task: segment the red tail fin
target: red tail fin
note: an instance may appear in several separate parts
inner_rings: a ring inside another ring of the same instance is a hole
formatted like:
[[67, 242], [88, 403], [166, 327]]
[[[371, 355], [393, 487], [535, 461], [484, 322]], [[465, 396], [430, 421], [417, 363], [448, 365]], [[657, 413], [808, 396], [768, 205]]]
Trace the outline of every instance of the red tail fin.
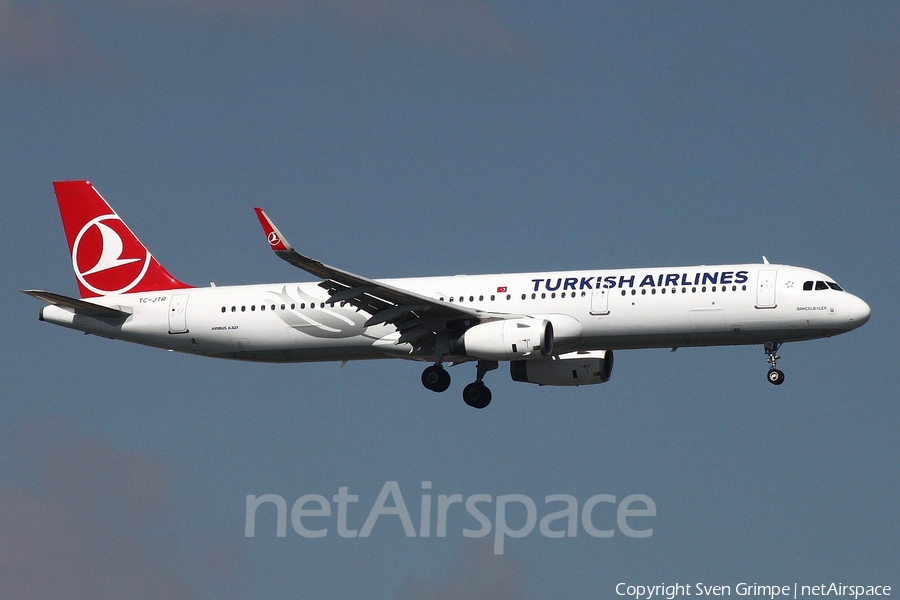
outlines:
[[54, 187], [72, 259], [73, 266], [82, 298], [118, 294], [187, 288], [192, 287], [177, 280], [155, 259], [90, 183], [86, 181], [53, 182]]

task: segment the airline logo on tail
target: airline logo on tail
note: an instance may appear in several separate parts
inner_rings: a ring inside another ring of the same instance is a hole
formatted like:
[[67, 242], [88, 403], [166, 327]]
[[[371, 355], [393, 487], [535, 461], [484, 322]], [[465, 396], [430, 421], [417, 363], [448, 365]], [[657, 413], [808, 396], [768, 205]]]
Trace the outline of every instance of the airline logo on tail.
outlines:
[[164, 269], [88, 181], [64, 181], [54, 183], [58, 204], [71, 254], [73, 268], [83, 298], [127, 293], [181, 289], [190, 287], [176, 279]]
[[73, 243], [72, 254], [73, 267], [78, 281], [92, 292], [102, 295], [124, 293], [135, 287], [145, 275], [150, 264], [151, 255], [124, 224], [116, 214], [110, 214], [92, 219], [78, 233]]

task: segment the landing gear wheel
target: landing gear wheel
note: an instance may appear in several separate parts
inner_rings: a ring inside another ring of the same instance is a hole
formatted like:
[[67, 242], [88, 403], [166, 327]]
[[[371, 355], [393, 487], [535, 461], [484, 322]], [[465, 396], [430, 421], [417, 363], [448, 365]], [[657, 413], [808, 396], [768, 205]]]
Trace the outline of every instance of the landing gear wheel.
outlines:
[[780, 385], [784, 382], [785, 376], [783, 372], [775, 367], [780, 357], [776, 354], [782, 343], [780, 342], [767, 342], [764, 346], [767, 361], [770, 367], [767, 376], [768, 381], [775, 385]]
[[769, 382], [775, 385], [780, 385], [784, 382], [785, 376], [781, 370], [773, 368], [768, 371], [767, 377]]
[[469, 406], [478, 409], [482, 409], [486, 407], [490, 404], [492, 397], [491, 391], [480, 381], [476, 381], [466, 386], [463, 391], [463, 398], [465, 403]]
[[421, 378], [422, 384], [428, 389], [435, 392], [444, 392], [449, 388], [451, 381], [450, 374], [442, 367], [437, 365], [433, 365], [426, 368], [423, 372]]

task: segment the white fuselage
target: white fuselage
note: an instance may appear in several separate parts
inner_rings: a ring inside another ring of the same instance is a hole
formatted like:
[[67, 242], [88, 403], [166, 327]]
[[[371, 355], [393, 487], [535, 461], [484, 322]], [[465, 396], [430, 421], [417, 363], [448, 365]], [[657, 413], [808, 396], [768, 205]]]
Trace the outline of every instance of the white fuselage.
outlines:
[[[579, 350], [608, 350], [667, 347], [756, 344], [828, 337], [857, 328], [867, 321], [870, 309], [860, 298], [834, 288], [804, 290], [804, 282], [832, 282], [831, 278], [809, 269], [769, 264], [732, 265], [455, 276], [380, 280], [390, 285], [450, 303], [490, 311], [545, 318], [553, 323], [556, 339], [554, 354]], [[131, 313], [125, 320], [110, 320], [78, 314], [52, 304], [42, 309], [42, 320], [94, 334], [182, 352], [215, 357], [272, 362], [292, 362], [394, 358], [434, 360], [433, 351], [395, 343], [400, 335], [392, 325], [363, 326], [370, 316], [345, 303], [329, 304], [327, 291], [314, 282], [198, 288], [100, 297], [91, 301]]]

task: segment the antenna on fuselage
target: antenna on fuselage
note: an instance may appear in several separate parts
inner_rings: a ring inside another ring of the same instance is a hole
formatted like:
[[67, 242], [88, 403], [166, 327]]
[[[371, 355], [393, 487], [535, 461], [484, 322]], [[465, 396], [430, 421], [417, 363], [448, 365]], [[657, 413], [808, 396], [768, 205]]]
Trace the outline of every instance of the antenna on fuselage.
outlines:
[[763, 264], [767, 264], [766, 265], [770, 264], [767, 258], [763, 254]]

